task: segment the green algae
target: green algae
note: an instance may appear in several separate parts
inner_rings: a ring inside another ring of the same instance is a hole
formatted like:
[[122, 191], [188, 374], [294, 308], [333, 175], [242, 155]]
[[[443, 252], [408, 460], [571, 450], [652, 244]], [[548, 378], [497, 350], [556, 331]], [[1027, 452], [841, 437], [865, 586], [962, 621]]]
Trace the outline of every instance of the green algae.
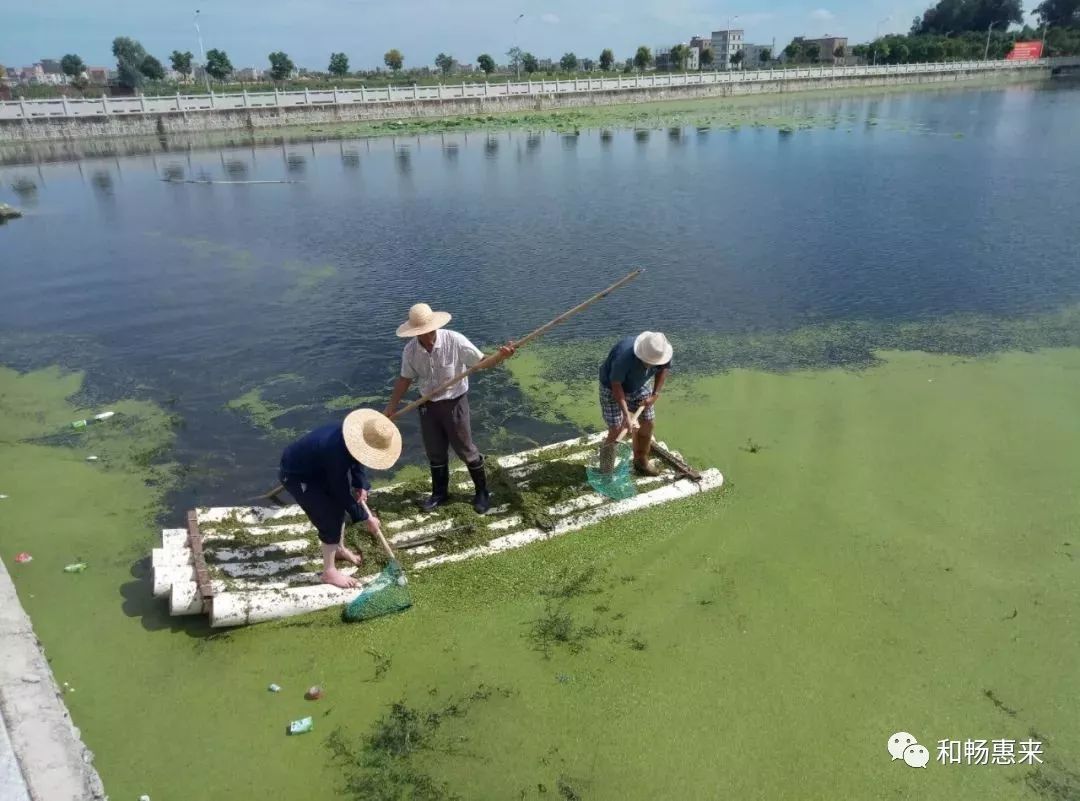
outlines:
[[[779, 798], [895, 797], [1064, 799], [1080, 760], [1070, 666], [1080, 661], [1080, 646], [1068, 634], [1078, 605], [1074, 563], [1062, 546], [1080, 526], [1073, 498], [1080, 448], [1080, 350], [1033, 345], [1068, 333], [1052, 331], [995, 340], [1027, 343], [1028, 352], [990, 348], [980, 357], [877, 350], [826, 369], [725, 366], [722, 372], [678, 371], [658, 409], [658, 433], [698, 467], [717, 465], [738, 488], [604, 522], [587, 530], [484, 560], [410, 573], [413, 610], [354, 627], [338, 624], [335, 610], [210, 638], [199, 620], [170, 620], [134, 564], [158, 536], [145, 513], [158, 496], [137, 471], [97, 469], [67, 447], [29, 443], [84, 415], [63, 400], [78, 390], [78, 379], [49, 371], [21, 376], [0, 370], [0, 502], [0, 554], [32, 550], [35, 562], [12, 566], [13, 577], [59, 679], [79, 688], [66, 698], [114, 798], [298, 797], [314, 786], [343, 787], [353, 773], [347, 764], [326, 761], [326, 732], [343, 725], [345, 740], [362, 759], [364, 741], [397, 701], [422, 715], [445, 708], [428, 694], [467, 697], [481, 682], [520, 690], [439, 724], [443, 746], [410, 753], [411, 769], [460, 798], [558, 797], [560, 783], [586, 798], [698, 797]], [[900, 727], [924, 740], [1027, 736], [1030, 727], [1048, 735], [1054, 765], [1027, 768], [889, 770], [883, 740]], [[600, 629], [577, 654], [560, 645], [540, 659], [526, 633], [548, 604], [564, 604], [574, 626]], [[598, 418], [593, 386], [566, 376], [567, 394], [544, 392], [556, 415], [585, 427]], [[286, 739], [281, 725], [316, 710], [316, 735]], [[71, 553], [92, 553], [91, 569], [71, 582], [59, 571]], [[367, 649], [394, 656], [389, 680], [365, 681], [374, 669]], [[299, 696], [315, 682], [327, 690], [317, 710]], [[547, 375], [555, 366], [516, 358], [507, 364]], [[986, 687], [1019, 715], [1015, 720], [987, 700]], [[764, 446], [755, 454], [740, 449], [750, 435]], [[286, 688], [279, 696], [265, 693], [269, 681]]]

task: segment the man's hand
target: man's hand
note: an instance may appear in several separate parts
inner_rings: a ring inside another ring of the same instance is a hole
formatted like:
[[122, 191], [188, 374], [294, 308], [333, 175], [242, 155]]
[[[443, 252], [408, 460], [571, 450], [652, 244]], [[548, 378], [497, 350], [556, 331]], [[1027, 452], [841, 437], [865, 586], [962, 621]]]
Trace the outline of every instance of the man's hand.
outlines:
[[388, 405], [383, 411], [383, 415], [388, 418], [392, 418], [393, 415], [396, 410], [397, 404], [392, 405]]
[[489, 369], [498, 365], [513, 355], [516, 351], [516, 345], [511, 341], [500, 347], [498, 351], [484, 358], [480, 364], [482, 369]]
[[368, 491], [363, 489], [354, 490], [354, 495], [357, 502], [361, 504], [366, 503], [368, 496]]
[[628, 409], [623, 411], [623, 416], [620, 427], [620, 431], [625, 430], [628, 434], [632, 434], [636, 430], [638, 426], [637, 422], [633, 419], [632, 415]]
[[659, 397], [659, 393], [652, 393], [642, 402], [646, 408], [652, 408], [655, 404]]
[[369, 514], [368, 518], [365, 522], [368, 532], [374, 536], [381, 531], [381, 524], [378, 518], [373, 514]]

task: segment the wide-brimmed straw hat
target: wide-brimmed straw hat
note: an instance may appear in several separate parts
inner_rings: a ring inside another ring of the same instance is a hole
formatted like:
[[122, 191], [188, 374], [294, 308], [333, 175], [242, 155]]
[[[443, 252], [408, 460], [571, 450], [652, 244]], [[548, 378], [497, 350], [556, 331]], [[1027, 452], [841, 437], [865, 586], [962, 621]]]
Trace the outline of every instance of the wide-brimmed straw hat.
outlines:
[[397, 328], [397, 336], [405, 338], [417, 336], [434, 331], [445, 326], [451, 319], [451, 313], [440, 311], [433, 311], [427, 303], [417, 303], [411, 307], [409, 311], [408, 320]]
[[634, 342], [634, 353], [642, 361], [651, 366], [658, 366], [667, 364], [672, 360], [673, 349], [668, 339], [663, 333], [646, 331], [638, 335]]
[[402, 439], [399, 430], [391, 420], [380, 412], [370, 409], [358, 409], [350, 413], [343, 422], [343, 432], [346, 446], [351, 455], [362, 464], [370, 468], [384, 470], [393, 466], [399, 458], [402, 447]]

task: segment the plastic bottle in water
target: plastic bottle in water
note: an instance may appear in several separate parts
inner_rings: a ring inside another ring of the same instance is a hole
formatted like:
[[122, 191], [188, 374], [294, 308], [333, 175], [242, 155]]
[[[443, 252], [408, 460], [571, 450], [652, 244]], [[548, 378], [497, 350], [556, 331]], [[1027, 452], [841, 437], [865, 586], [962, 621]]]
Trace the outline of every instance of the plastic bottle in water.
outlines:
[[101, 422], [109, 419], [115, 415], [115, 412], [111, 411], [107, 411], [89, 418], [72, 422], [70, 426], [74, 429], [80, 429], [85, 428], [89, 425], [96, 422]]
[[313, 717], [306, 717], [292, 722], [288, 725], [287, 733], [290, 735], [296, 735], [313, 731]]

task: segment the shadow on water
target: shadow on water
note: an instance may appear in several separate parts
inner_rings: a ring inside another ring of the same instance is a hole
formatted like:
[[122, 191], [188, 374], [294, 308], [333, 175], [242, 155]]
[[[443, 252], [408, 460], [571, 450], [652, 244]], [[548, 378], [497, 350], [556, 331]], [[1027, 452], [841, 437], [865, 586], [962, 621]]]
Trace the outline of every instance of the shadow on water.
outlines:
[[600, 133], [600, 141], [602, 145], [606, 147], [611, 145], [613, 141], [613, 135], [612, 131], [604, 129]]
[[497, 137], [493, 136], [487, 136], [484, 147], [485, 157], [489, 159], [493, 159], [497, 158], [499, 151], [499, 142]]
[[634, 138], [637, 143], [644, 144], [648, 142], [650, 137], [650, 131], [647, 129], [636, 129], [634, 132]]
[[141, 624], [146, 631], [161, 631], [165, 630], [175, 633], [183, 633], [194, 638], [203, 639], [224, 634], [211, 628], [208, 619], [202, 615], [172, 617], [169, 611], [169, 598], [153, 598], [151, 581], [152, 573], [150, 557], [145, 557], [133, 563], [129, 571], [133, 580], [120, 585], [119, 592], [122, 599], [121, 608], [125, 616], [132, 618], [139, 618]]

